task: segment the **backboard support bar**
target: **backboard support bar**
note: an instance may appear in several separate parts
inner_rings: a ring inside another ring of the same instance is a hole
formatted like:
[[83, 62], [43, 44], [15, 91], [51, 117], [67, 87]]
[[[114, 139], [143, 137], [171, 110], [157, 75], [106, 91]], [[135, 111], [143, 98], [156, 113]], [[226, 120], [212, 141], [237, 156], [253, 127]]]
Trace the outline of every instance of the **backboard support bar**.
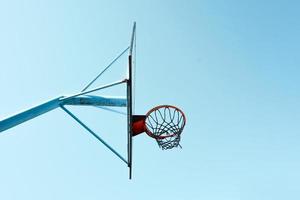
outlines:
[[128, 163], [125, 158], [124, 158], [113, 148], [107, 143], [99, 136], [93, 131], [71, 112], [66, 108], [62, 105], [60, 107], [77, 122], [86, 130], [91, 134], [99, 141], [105, 146], [118, 157], [127, 164], [128, 164]]

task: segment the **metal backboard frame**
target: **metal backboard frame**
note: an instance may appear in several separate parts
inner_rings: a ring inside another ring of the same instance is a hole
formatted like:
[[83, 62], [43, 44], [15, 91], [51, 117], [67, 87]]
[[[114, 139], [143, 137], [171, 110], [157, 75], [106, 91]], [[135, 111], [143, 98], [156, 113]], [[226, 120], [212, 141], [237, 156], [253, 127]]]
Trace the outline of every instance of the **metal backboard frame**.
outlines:
[[130, 47], [129, 46], [128, 66], [127, 89], [127, 120], [128, 126], [127, 124], [128, 144], [128, 148], [127, 146], [128, 152], [128, 159], [129, 175], [129, 179], [133, 178], [132, 177], [132, 156], [133, 136], [132, 128], [133, 116], [133, 106], [134, 96], [133, 92], [134, 88], [133, 83], [134, 85], [134, 74], [135, 54], [136, 34], [136, 22], [134, 22], [131, 38]]

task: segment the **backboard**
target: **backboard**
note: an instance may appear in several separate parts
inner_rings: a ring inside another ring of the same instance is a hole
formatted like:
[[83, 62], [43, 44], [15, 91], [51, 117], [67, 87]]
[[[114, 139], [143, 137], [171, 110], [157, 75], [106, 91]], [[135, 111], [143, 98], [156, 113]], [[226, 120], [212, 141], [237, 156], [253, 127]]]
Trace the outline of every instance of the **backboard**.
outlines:
[[128, 158], [129, 176], [130, 180], [132, 176], [132, 142], [133, 135], [132, 128], [134, 109], [134, 82], [135, 84], [134, 75], [136, 59], [135, 57], [136, 39], [136, 22], [134, 22], [132, 32], [130, 43], [128, 61], [127, 85], [127, 132], [128, 136], [127, 151]]

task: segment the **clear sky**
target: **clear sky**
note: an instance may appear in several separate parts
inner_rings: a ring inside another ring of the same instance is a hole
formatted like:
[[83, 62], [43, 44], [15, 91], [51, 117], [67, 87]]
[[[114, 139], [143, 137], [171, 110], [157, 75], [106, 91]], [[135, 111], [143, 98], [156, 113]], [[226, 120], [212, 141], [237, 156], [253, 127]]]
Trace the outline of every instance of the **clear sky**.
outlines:
[[[120, 52], [128, 46], [133, 20], [137, 23], [136, 114], [143, 114], [155, 105], [164, 104], [176, 105], [185, 111], [188, 121], [182, 137], [182, 148], [163, 152], [153, 140], [145, 135], [137, 136], [134, 140], [134, 151], [133, 180], [128, 180], [127, 166], [104, 147], [61, 110], [56, 110], [2, 133], [0, 137], [0, 199], [7, 200], [124, 199], [137, 200], [144, 199], [263, 200], [300, 199], [300, 92], [300, 42], [299, 1], [241, 1], [235, 0], [161, 1], [157, 0], [149, 1], [13, 1], [0, 1], [0, 52], [1, 118], [55, 97], [80, 91], [84, 86]], [[98, 108], [69, 108], [125, 156], [126, 152], [126, 117]], [[125, 77], [126, 57], [118, 62], [111, 72], [97, 82], [95, 86]], [[109, 91], [98, 94], [123, 95], [124, 87]]]

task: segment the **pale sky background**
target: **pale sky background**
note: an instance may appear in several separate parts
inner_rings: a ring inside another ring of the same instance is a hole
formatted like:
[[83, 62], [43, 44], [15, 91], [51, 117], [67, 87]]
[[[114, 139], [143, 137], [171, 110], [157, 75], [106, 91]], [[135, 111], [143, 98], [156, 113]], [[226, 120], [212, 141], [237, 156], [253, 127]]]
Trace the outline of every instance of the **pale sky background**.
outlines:
[[[144, 114], [155, 105], [170, 104], [180, 107], [186, 114], [188, 122], [182, 137], [182, 149], [163, 151], [159, 149], [155, 141], [145, 135], [134, 138], [134, 149], [133, 180], [128, 180], [128, 170], [125, 164], [116, 157], [61, 110], [56, 110], [0, 134], [0, 199], [7, 200], [125, 199], [136, 200], [146, 199], [249, 200], [265, 200], [300, 199], [300, 92], [300, 42], [299, 1], [240, 1], [236, 0], [161, 1], [5, 1], [0, 1], [0, 52], [1, 118], [58, 96], [78, 92], [121, 51], [128, 46], [133, 22], [137, 23], [136, 114]], [[125, 156], [126, 152], [126, 117], [95, 108], [68, 107], [81, 119]], [[124, 78], [127, 64], [125, 56], [95, 86]], [[125, 88], [121, 87], [98, 94], [125, 95]]]

